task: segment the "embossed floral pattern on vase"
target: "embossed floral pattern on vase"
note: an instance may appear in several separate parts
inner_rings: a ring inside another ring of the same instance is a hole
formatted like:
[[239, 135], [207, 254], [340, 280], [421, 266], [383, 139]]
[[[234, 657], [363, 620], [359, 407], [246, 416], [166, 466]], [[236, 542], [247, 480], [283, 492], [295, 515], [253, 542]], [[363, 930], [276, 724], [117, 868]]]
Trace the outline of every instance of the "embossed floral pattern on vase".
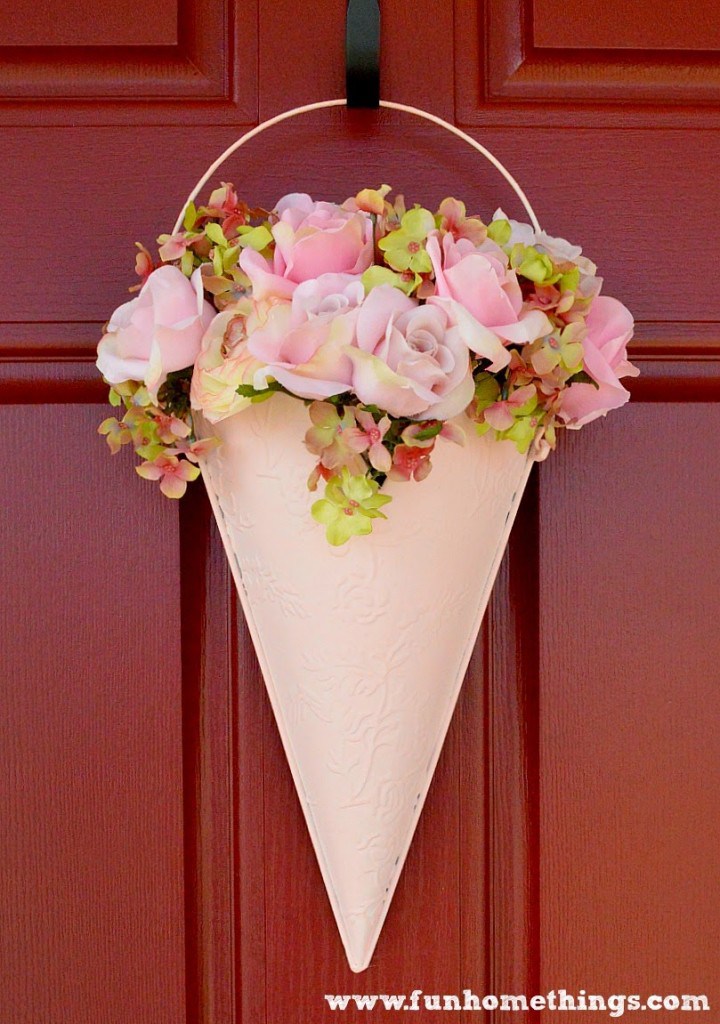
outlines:
[[358, 971], [367, 965], [394, 891], [440, 751], [504, 545], [531, 463], [513, 447], [482, 437], [469, 438], [470, 451], [448, 444], [436, 457], [434, 486], [388, 482], [401, 511], [366, 543], [333, 549], [309, 525], [306, 477], [313, 458], [297, 438], [305, 409], [286, 395], [212, 426], [223, 442], [202, 459], [203, 474], [216, 511], [291, 768], [351, 966]]

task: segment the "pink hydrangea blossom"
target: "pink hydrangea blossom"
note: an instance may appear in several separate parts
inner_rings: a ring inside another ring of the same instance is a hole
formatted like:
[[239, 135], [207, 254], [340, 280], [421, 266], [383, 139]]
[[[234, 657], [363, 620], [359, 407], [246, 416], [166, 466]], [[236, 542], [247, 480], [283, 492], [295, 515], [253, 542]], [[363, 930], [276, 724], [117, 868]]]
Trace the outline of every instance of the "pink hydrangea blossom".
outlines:
[[169, 263], [175, 260], [180, 260], [188, 248], [192, 239], [188, 239], [185, 230], [172, 235], [166, 236], [165, 240], [158, 250], [161, 261]]
[[474, 217], [467, 217], [465, 204], [451, 196], [442, 201], [438, 209], [438, 214], [440, 221], [439, 226], [441, 230], [451, 233], [455, 239], [466, 238], [475, 246], [481, 245], [487, 237], [487, 230], [481, 219]]
[[98, 426], [98, 433], [105, 436], [109, 448], [112, 454], [117, 454], [121, 447], [132, 442], [132, 433], [128, 426], [123, 422], [114, 417], [108, 417]]
[[312, 424], [305, 436], [305, 444], [310, 452], [320, 457], [320, 467], [335, 472], [344, 466], [348, 468], [352, 475], [362, 475], [367, 469], [361, 454], [367, 447], [362, 432], [357, 428], [354, 409], [350, 407], [344, 410], [341, 416], [333, 403], [314, 401], [309, 408], [309, 414]]
[[187, 437], [191, 432], [191, 426], [186, 421], [172, 415], [158, 410], [153, 416], [155, 426], [158, 438], [165, 444], [174, 444], [179, 440]]
[[435, 445], [435, 438], [419, 439], [417, 435], [423, 430], [422, 425], [416, 424], [405, 428], [401, 435], [402, 443], [397, 445], [393, 453], [392, 467], [389, 474], [389, 479], [407, 481], [414, 480], [418, 482], [424, 480], [432, 470], [431, 456]]
[[147, 461], [136, 467], [136, 472], [142, 477], [149, 480], [159, 480], [162, 493], [167, 497], [177, 499], [183, 496], [187, 487], [187, 482], [195, 480], [198, 476], [200, 471], [198, 467], [185, 460], [172, 455], [162, 454], [152, 461]]
[[501, 432], [509, 429], [513, 425], [515, 418], [512, 412], [516, 412], [537, 396], [537, 392], [533, 383], [514, 390], [507, 399], [497, 401], [484, 410], [484, 420], [497, 431]]
[[362, 446], [361, 451], [367, 451], [368, 458], [371, 466], [380, 472], [387, 473], [391, 469], [392, 461], [390, 452], [383, 443], [384, 438], [391, 425], [391, 419], [387, 416], [383, 416], [377, 423], [372, 415], [368, 410], [356, 409], [355, 414]]
[[199, 459], [206, 456], [209, 452], [218, 447], [221, 443], [220, 439], [214, 436], [204, 438], [193, 441], [184, 439], [176, 441], [173, 447], [166, 449], [165, 455], [184, 455], [184, 457], [194, 463], [198, 463]]
[[134, 287], [139, 290], [154, 270], [154, 265], [152, 257], [148, 250], [140, 243], [136, 243], [136, 247], [138, 251], [135, 258], [135, 272], [141, 280], [141, 284]]
[[228, 214], [232, 214], [237, 210], [238, 204], [238, 196], [235, 187], [230, 183], [222, 182], [220, 187], [215, 189], [211, 194], [208, 201], [208, 208], [212, 210], [219, 211]]

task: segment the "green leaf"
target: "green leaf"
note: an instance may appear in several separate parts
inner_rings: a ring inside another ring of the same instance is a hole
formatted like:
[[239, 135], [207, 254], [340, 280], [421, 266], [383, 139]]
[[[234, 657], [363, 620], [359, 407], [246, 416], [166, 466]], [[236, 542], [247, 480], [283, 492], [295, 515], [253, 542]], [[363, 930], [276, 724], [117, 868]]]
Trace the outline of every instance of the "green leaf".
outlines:
[[194, 255], [191, 250], [187, 249], [181, 258], [181, 270], [188, 278], [193, 274], [194, 259]]
[[205, 228], [205, 235], [215, 244], [225, 248], [227, 245], [227, 241], [220, 225], [215, 222], [209, 222]]
[[254, 400], [260, 397], [265, 398], [270, 397], [273, 393], [286, 390], [276, 381], [270, 381], [265, 389], [256, 389], [252, 384], [239, 384], [236, 389], [237, 394], [243, 397], [250, 398]]
[[109, 392], [108, 399], [111, 406], [115, 407], [119, 407], [121, 403], [121, 397], [115, 389], [111, 388]]
[[197, 216], [197, 211], [194, 202], [190, 201], [186, 208], [183, 219], [183, 226], [186, 231], [190, 230], [194, 227]]
[[476, 378], [475, 387], [475, 399], [478, 413], [496, 402], [500, 394], [500, 387], [495, 377], [488, 373], [483, 372]]
[[222, 260], [224, 271], [229, 271], [237, 263], [240, 250], [240, 246], [234, 246], [226, 249], [223, 255]]
[[431, 439], [437, 436], [441, 431], [443, 426], [442, 422], [438, 422], [423, 429], [414, 435], [416, 441], [422, 441]]
[[266, 226], [262, 225], [255, 227], [244, 225], [238, 229], [239, 239], [240, 245], [244, 248], [251, 248], [259, 252], [266, 248], [272, 240], [273, 236]]
[[568, 381], [568, 385], [575, 383], [585, 383], [590, 384], [597, 388], [599, 386], [589, 375], [586, 371], [582, 370], [572, 376]]
[[346, 392], [336, 395], [328, 396], [323, 399], [324, 402], [334, 405], [339, 409], [350, 403], [353, 399], [353, 396], [351, 392]]

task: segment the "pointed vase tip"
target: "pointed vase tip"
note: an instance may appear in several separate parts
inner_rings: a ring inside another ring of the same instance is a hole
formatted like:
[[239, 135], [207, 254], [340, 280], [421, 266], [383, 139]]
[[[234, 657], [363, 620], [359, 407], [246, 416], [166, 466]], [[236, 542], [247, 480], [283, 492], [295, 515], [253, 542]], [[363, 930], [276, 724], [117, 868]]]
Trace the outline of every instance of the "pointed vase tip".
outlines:
[[307, 479], [312, 460], [300, 442], [308, 424], [303, 404], [281, 395], [215, 425], [223, 444], [201, 461], [204, 479], [216, 515], [269, 696], [351, 970], [359, 974], [369, 967], [432, 777], [531, 463], [508, 442], [498, 443], [467, 431], [467, 446], [439, 445], [431, 480], [420, 484], [387, 484], [393, 498], [389, 519], [380, 521], [371, 537], [356, 538], [341, 549], [331, 549], [311, 515]]
[[[337, 900], [331, 896], [331, 904], [349, 967], [353, 973], [362, 973], [369, 968], [391, 901], [390, 895], [372, 918], [354, 917], [353, 926], [349, 926], [343, 907], [338, 906]], [[334, 893], [334, 887], [327, 885], [328, 893]], [[325, 867], [321, 863], [321, 869], [324, 873]], [[395, 877], [399, 877], [399, 868]]]
[[366, 971], [369, 967], [374, 954], [377, 941], [377, 936], [371, 942], [359, 943], [361, 942], [352, 943], [344, 933], [344, 929], [339, 928], [347, 961], [352, 972], [358, 974]]
[[362, 960], [354, 960], [348, 956], [348, 962], [352, 972], [358, 974], [362, 973], [368, 969], [374, 952], [374, 948], [364, 956]]

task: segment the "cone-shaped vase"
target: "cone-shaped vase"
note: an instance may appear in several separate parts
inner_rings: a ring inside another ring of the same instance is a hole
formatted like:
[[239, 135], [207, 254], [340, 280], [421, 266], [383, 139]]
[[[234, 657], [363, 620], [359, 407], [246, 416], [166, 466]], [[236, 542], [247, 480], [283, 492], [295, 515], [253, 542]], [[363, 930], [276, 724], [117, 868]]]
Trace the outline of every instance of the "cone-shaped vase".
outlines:
[[370, 962], [420, 815], [531, 464], [511, 443], [477, 437], [470, 421], [463, 419], [467, 442], [464, 448], [440, 439], [435, 448], [432, 473], [424, 482], [386, 482], [384, 489], [393, 498], [370, 536], [354, 537], [344, 547], [332, 548], [309, 512], [315, 496], [305, 484], [315, 461], [302, 444], [310, 420], [302, 402], [279, 394], [210, 428], [199, 422], [199, 433], [215, 433], [223, 442], [203, 460], [202, 470], [327, 890], [351, 969], [362, 972]]

